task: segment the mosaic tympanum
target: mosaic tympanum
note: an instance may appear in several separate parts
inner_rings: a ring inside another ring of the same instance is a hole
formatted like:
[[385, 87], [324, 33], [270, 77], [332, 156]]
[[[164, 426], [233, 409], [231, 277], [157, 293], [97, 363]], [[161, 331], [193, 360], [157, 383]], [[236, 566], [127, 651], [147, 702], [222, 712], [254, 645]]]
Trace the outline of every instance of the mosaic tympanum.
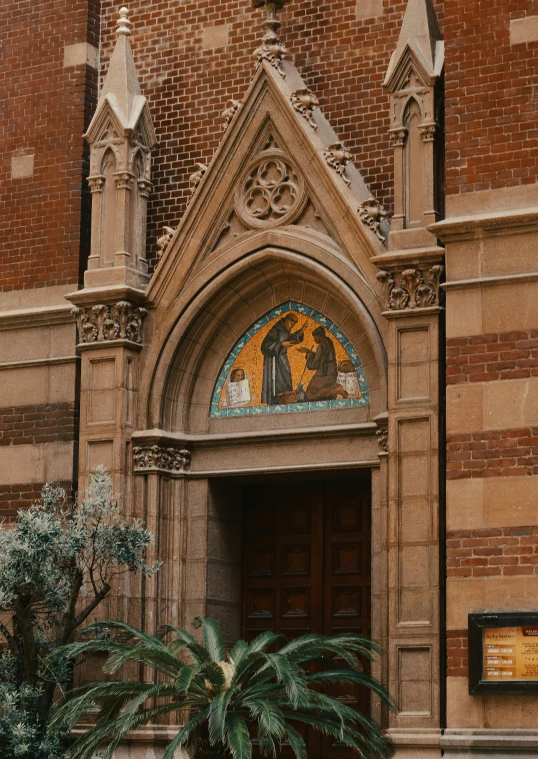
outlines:
[[311, 308], [295, 302], [288, 302], [276, 308], [256, 322], [237, 343], [222, 367], [213, 396], [211, 410], [211, 417], [228, 417], [272, 413], [281, 413], [367, 405], [369, 401], [368, 388], [360, 359], [343, 331], [323, 315]]

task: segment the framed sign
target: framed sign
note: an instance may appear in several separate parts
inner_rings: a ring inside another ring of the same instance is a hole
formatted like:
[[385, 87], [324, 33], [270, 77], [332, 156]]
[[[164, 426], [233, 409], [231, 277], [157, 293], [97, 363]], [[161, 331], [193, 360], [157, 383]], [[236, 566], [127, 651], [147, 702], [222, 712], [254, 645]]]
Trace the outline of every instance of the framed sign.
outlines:
[[509, 692], [523, 692], [538, 691], [538, 612], [470, 613], [468, 631], [469, 653], [469, 694], [475, 694]]

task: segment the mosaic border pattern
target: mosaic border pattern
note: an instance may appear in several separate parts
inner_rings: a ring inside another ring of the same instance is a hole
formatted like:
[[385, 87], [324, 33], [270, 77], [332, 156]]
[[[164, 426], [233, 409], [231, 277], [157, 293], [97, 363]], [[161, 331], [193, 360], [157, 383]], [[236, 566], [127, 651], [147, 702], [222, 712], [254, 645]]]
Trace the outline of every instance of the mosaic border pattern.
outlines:
[[[232, 417], [257, 416], [265, 414], [304, 412], [311, 411], [344, 408], [369, 405], [369, 392], [362, 364], [351, 342], [343, 332], [326, 317], [314, 309], [293, 301], [289, 301], [277, 307], [257, 321], [241, 338], [236, 344], [221, 369], [213, 395], [210, 413], [210, 418], [228, 418]], [[218, 409], [223, 388], [227, 377], [240, 352], [258, 331], [275, 318], [291, 310], [298, 312], [314, 319], [336, 338], [348, 354], [356, 369], [362, 394], [362, 398], [351, 398], [338, 400], [309, 402], [269, 406], [265, 405], [231, 409]]]

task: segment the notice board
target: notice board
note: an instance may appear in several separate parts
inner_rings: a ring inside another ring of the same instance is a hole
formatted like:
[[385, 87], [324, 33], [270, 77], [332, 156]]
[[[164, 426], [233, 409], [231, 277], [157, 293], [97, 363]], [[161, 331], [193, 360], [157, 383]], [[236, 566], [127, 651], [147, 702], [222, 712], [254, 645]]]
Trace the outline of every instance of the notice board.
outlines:
[[538, 689], [538, 612], [499, 613], [469, 614], [469, 690], [470, 694], [509, 692], [526, 692]]

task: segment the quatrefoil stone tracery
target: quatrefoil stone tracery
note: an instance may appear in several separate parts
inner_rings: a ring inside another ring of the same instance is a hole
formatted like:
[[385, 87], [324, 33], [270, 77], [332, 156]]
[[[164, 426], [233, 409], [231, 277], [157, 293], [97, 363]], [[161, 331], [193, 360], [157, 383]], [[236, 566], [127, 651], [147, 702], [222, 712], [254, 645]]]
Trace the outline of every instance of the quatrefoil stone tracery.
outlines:
[[258, 227], [289, 223], [294, 219], [304, 206], [305, 196], [304, 184], [297, 172], [284, 156], [271, 151], [268, 155], [261, 157], [249, 168], [241, 185], [236, 201], [237, 210], [247, 224]]

